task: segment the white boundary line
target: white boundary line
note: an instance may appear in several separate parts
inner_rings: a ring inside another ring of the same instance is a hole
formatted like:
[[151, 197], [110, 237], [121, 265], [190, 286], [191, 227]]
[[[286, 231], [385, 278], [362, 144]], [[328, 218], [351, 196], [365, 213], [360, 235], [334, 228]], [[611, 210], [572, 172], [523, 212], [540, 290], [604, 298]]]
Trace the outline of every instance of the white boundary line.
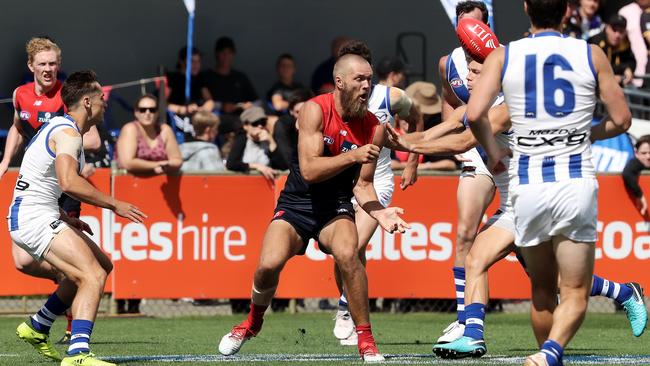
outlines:
[[[208, 355], [145, 355], [100, 357], [108, 361], [127, 362], [144, 362], [148, 361], [165, 362], [281, 362], [348, 362], [361, 361], [357, 355], [334, 354], [244, 354], [236, 356]], [[479, 359], [445, 360], [436, 357], [430, 354], [386, 354], [386, 363], [413, 364], [472, 364], [487, 365], [520, 364], [524, 361], [524, 357], [495, 356], [486, 356]], [[631, 365], [650, 364], [650, 355], [620, 356], [599, 356], [595, 355], [583, 356], [566, 355], [564, 359], [567, 363], [583, 365]]]

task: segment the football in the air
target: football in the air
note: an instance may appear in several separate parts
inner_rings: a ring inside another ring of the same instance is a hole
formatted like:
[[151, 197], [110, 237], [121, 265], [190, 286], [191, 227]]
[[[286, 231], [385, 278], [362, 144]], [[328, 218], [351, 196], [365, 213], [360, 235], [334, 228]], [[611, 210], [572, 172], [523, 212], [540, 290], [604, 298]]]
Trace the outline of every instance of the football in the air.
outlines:
[[481, 63], [484, 61], [491, 52], [500, 46], [498, 39], [489, 26], [479, 20], [471, 18], [464, 18], [459, 21], [456, 29], [456, 33], [461, 45], [472, 58]]

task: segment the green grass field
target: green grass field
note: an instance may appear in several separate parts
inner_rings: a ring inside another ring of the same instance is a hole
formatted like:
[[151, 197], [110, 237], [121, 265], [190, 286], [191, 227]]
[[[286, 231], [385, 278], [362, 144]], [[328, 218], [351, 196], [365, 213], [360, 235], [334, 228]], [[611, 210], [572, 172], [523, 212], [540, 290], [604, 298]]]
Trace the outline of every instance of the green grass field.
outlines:
[[[332, 334], [333, 322], [329, 313], [293, 314], [268, 314], [262, 333], [245, 345], [239, 357], [226, 360], [216, 354], [219, 338], [244, 316], [226, 316], [166, 319], [148, 318], [100, 318], [96, 324], [92, 339], [92, 349], [97, 354], [124, 365], [180, 364], [184, 365], [229, 364], [268, 364], [299, 363], [309, 365], [359, 364], [356, 347], [340, 347]], [[486, 333], [489, 355], [479, 360], [444, 362], [431, 355], [431, 343], [452, 319], [450, 314], [420, 313], [416, 314], [372, 314], [373, 330], [381, 352], [395, 357], [388, 358], [389, 363], [396, 364], [426, 363], [498, 365], [509, 364], [522, 364], [520, 358], [532, 353], [536, 348], [527, 314], [488, 314]], [[632, 336], [625, 315], [620, 314], [589, 314], [582, 328], [566, 352], [565, 364], [650, 364], [650, 333], [636, 339]], [[57, 364], [39, 357], [29, 345], [17, 339], [14, 328], [25, 318], [0, 318], [0, 365], [52, 365]], [[58, 339], [64, 330], [65, 320], [59, 319], [52, 331], [53, 338]], [[608, 356], [604, 357], [582, 357], [587, 355]], [[626, 355], [635, 357], [613, 358]], [[62, 352], [65, 346], [58, 346]]]

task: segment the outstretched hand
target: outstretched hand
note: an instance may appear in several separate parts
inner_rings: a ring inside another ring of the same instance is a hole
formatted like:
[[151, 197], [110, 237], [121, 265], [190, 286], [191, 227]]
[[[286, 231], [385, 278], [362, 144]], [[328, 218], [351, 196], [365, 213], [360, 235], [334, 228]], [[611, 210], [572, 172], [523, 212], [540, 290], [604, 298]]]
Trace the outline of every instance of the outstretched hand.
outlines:
[[135, 206], [127, 202], [117, 201], [115, 205], [114, 211], [118, 216], [126, 218], [136, 223], [142, 223], [147, 216]]
[[400, 135], [394, 127], [387, 122], [385, 125], [387, 141], [387, 147], [393, 150], [403, 151], [410, 152], [410, 143], [406, 142], [402, 135]]
[[396, 232], [403, 233], [411, 227], [406, 222], [401, 219], [400, 215], [404, 213], [404, 209], [397, 207], [388, 207], [384, 209], [379, 211], [375, 213], [375, 218], [383, 229], [388, 232], [392, 233]]

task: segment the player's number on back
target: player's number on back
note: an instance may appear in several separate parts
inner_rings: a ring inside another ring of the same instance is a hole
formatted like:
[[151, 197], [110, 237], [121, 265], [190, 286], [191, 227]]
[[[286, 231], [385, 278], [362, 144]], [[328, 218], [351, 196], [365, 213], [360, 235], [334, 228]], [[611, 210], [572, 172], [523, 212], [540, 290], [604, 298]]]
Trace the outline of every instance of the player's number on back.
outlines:
[[18, 190], [23, 191], [30, 187], [29, 183], [26, 182], [21, 180], [19, 180], [16, 182], [16, 186], [15, 189]]
[[[542, 71], [543, 75], [543, 102], [546, 113], [551, 116], [557, 118], [562, 118], [572, 113], [575, 107], [575, 91], [573, 86], [569, 80], [556, 76], [556, 69], [559, 68], [564, 71], [573, 71], [573, 69], [565, 57], [557, 54], [552, 54], [543, 61], [543, 67]], [[537, 54], [526, 55], [525, 62], [525, 118], [537, 118], [537, 61]], [[557, 96], [558, 92], [562, 94], [561, 100], [561, 104], [557, 104]]]

